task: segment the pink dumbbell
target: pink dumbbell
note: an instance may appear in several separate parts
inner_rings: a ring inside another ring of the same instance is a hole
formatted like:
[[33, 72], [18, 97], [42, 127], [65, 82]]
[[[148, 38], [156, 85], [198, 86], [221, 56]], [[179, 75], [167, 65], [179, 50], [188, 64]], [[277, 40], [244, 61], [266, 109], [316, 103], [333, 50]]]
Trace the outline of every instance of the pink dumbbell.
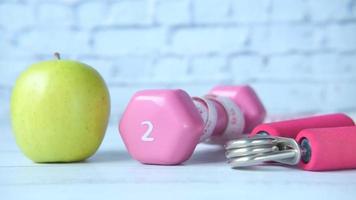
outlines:
[[122, 138], [129, 152], [133, 158], [143, 163], [152, 164], [172, 165], [179, 164], [187, 160], [192, 154], [196, 146], [199, 142], [208, 140], [215, 143], [225, 141], [239, 137], [242, 133], [251, 131], [254, 126], [262, 122], [266, 113], [264, 108], [254, 91], [248, 86], [222, 86], [214, 88], [207, 96], [202, 98], [196, 97], [191, 98], [184, 90], [151, 90], [139, 91], [133, 96], [124, 113], [119, 125], [119, 130]]

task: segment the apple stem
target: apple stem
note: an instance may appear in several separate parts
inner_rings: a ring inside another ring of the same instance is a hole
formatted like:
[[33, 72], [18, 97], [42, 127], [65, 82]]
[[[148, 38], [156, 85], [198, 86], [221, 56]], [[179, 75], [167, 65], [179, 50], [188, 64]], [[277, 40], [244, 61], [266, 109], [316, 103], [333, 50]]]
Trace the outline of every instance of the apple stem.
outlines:
[[60, 60], [61, 58], [60, 57], [60, 53], [56, 52], [55, 51], [54, 55], [56, 59]]

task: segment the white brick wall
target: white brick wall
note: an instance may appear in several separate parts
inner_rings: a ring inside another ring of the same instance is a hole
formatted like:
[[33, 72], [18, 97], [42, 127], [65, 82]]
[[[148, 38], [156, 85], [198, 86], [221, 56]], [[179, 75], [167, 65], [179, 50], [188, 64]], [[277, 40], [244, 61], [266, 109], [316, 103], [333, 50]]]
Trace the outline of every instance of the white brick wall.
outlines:
[[182, 88], [187, 90], [193, 95], [201, 95], [216, 84], [250, 84], [255, 87], [270, 113], [311, 112], [356, 111], [356, 0], [116, 0], [0, 0], [0, 121], [8, 123], [9, 119], [9, 101], [12, 87], [17, 76], [30, 64], [40, 60], [51, 59], [54, 51], [60, 51], [63, 58], [80, 60], [93, 66], [102, 74], [108, 84], [112, 99], [112, 123], [116, 123], [132, 93], [139, 89], [152, 88]]
[[174, 1], [168, 0], [159, 0], [161, 1], [157, 1], [157, 3], [153, 11], [155, 13], [152, 13], [156, 23], [159, 24], [170, 26], [174, 25], [178, 25], [189, 24], [190, 22], [191, 17], [190, 6], [190, 1], [188, 0], [180, 0]]

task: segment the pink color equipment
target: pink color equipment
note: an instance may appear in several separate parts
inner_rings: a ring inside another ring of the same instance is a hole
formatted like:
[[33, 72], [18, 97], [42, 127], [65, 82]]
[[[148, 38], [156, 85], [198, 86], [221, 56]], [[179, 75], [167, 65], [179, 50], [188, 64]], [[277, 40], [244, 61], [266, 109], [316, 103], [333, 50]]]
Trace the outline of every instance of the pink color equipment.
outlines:
[[[355, 154], [356, 140], [356, 128], [355, 124], [351, 118], [344, 114], [331, 114], [278, 122], [262, 124], [256, 127], [253, 131], [250, 136], [256, 136], [246, 139], [231, 141], [226, 146], [227, 152], [227, 156], [232, 167], [249, 166], [269, 161], [273, 161], [291, 165], [297, 165], [302, 169], [312, 171], [323, 171], [338, 170], [356, 168], [356, 158]], [[246, 144], [245, 146], [240, 144]], [[269, 149], [275, 149], [272, 151]]]
[[284, 121], [269, 123], [262, 124], [254, 128], [250, 136], [253, 136], [257, 134], [263, 134], [267, 135], [284, 137], [291, 138], [295, 138], [299, 132], [305, 129], [316, 128], [340, 127], [347, 126], [354, 126], [355, 124], [351, 118], [344, 114], [339, 113], [337, 114], [332, 114], [316, 116]]
[[150, 90], [140, 91], [135, 94], [130, 101], [124, 113], [119, 125], [119, 131], [126, 147], [133, 158], [143, 163], [148, 164], [175, 165], [183, 162], [190, 158], [197, 144], [201, 141], [208, 141], [214, 143], [219, 143], [240, 137], [242, 133], [249, 132], [256, 125], [261, 123], [264, 119], [266, 113], [264, 108], [257, 96], [251, 87], [247, 86], [220, 86], [211, 90], [207, 96], [201, 98], [197, 97], [191, 98], [184, 90]]
[[355, 152], [356, 142], [356, 126], [350, 126], [348, 127], [327, 128], [311, 129], [307, 129], [300, 132], [296, 138], [296, 141], [300, 144], [302, 151], [302, 155], [304, 151], [304, 153], [300, 162], [299, 167], [305, 170], [316, 171], [339, 170], [344, 169], [349, 169], [356, 168], [356, 156]]
[[356, 140], [356, 126], [348, 126], [346, 127], [340, 127], [305, 129], [297, 134], [296, 139], [276, 136], [261, 136], [229, 141], [226, 145], [226, 156], [230, 165], [235, 168], [247, 167], [262, 164], [266, 164], [271, 161], [288, 165], [298, 165], [299, 168], [310, 171], [325, 171], [351, 169], [356, 169], [356, 158], [355, 154]]

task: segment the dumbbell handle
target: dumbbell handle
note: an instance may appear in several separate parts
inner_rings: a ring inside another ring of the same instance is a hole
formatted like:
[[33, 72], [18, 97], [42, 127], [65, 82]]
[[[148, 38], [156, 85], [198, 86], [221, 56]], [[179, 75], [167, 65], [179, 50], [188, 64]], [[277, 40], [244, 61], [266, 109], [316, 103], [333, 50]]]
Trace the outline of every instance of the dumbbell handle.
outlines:
[[233, 139], [238, 137], [242, 133], [245, 124], [243, 115], [239, 107], [234, 103], [229, 98], [210, 95], [202, 98], [197, 97], [193, 97], [193, 101], [200, 113], [205, 124], [205, 127], [201, 139], [202, 142], [212, 136], [220, 137], [228, 139]]

